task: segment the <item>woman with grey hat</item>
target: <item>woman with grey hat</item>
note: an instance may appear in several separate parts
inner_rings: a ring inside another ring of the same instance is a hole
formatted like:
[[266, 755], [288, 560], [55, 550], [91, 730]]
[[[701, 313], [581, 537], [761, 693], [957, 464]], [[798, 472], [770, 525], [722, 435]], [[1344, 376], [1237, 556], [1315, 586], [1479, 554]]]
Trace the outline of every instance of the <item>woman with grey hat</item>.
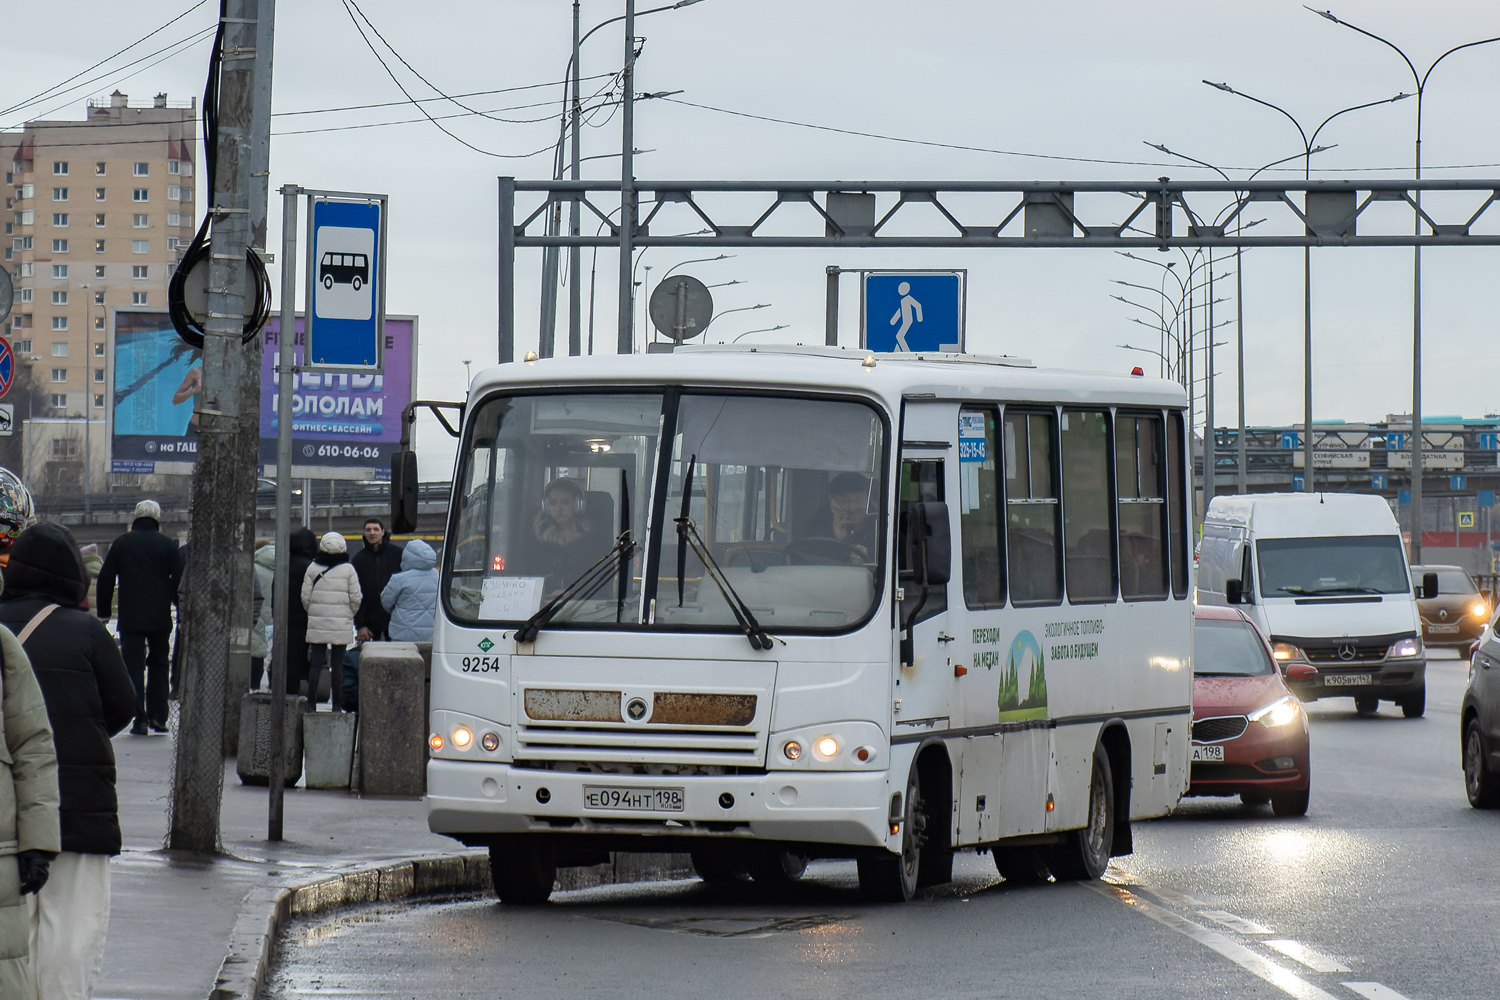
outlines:
[[301, 589], [301, 600], [308, 613], [306, 640], [310, 650], [308, 709], [314, 711], [320, 675], [325, 663], [331, 663], [331, 710], [341, 712], [342, 661], [346, 648], [354, 639], [354, 617], [361, 604], [362, 594], [356, 571], [348, 559], [346, 541], [340, 533], [330, 531], [320, 538], [318, 555], [306, 572]]

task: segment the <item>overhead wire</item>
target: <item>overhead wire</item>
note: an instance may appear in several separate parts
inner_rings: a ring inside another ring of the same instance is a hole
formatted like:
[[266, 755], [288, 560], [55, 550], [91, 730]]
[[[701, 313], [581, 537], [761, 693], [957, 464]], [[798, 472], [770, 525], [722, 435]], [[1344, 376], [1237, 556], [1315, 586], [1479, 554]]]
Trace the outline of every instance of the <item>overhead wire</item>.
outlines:
[[[329, 113], [356, 110], [367, 110], [402, 106], [413, 102], [407, 101], [393, 101], [358, 105], [290, 111], [273, 112], [272, 117], [282, 117]], [[545, 88], [559, 85], [559, 81], [548, 82], [457, 94], [451, 97], [475, 97]], [[618, 73], [602, 73], [580, 78], [580, 82], [618, 76]], [[416, 99], [418, 103], [451, 100], [450, 96], [445, 96]], [[551, 100], [531, 105], [517, 106], [521, 108], [551, 106], [557, 102]]]
[[60, 89], [79, 77], [94, 70], [152, 37], [188, 15], [209, 0], [197, 0], [188, 8], [130, 44], [56, 84], [21, 102], [0, 110], [0, 115], [6, 115], [51, 96]]

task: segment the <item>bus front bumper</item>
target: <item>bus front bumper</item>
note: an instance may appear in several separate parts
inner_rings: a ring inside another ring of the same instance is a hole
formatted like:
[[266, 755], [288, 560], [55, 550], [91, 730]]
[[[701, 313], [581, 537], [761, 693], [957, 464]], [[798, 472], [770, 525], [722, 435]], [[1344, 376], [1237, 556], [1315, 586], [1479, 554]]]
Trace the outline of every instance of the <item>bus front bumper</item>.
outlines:
[[[889, 848], [894, 841], [889, 830], [890, 795], [887, 771], [789, 771], [720, 776], [663, 776], [581, 773], [519, 768], [497, 763], [433, 759], [428, 762], [426, 800], [431, 831], [478, 844], [487, 834], [544, 833], [653, 838], [740, 838]], [[586, 788], [657, 792], [681, 792], [681, 811], [591, 808], [585, 803]]]

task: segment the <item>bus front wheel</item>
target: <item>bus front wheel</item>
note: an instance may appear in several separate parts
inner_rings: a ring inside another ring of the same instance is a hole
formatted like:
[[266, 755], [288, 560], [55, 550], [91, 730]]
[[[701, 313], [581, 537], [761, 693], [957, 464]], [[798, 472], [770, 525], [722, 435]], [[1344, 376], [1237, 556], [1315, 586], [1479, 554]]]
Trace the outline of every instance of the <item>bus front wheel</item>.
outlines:
[[1087, 825], [1081, 829], [1067, 832], [1062, 843], [1049, 849], [1048, 867], [1057, 881], [1098, 879], [1104, 873], [1110, 860], [1115, 824], [1114, 805], [1115, 799], [1111, 766], [1103, 745], [1097, 745], [1094, 751], [1090, 784]]
[[500, 901], [509, 904], [538, 904], [546, 902], [553, 890], [557, 871], [555, 842], [551, 838], [532, 835], [515, 835], [503, 838], [490, 845], [490, 871], [493, 888]]
[[901, 826], [901, 852], [898, 856], [887, 853], [876, 857], [860, 858], [857, 863], [860, 888], [863, 895], [871, 901], [904, 902], [912, 899], [918, 885], [922, 848], [925, 838], [926, 814], [923, 809], [919, 776], [913, 763], [905, 792]]

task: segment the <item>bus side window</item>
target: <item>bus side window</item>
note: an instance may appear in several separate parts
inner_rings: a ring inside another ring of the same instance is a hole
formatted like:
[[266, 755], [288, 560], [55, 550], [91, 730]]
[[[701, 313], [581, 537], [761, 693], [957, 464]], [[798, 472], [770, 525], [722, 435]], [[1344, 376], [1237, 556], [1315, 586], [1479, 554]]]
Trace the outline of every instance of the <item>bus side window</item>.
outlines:
[[964, 409], [959, 416], [959, 468], [961, 556], [965, 602], [969, 609], [995, 608], [1004, 606], [1004, 579], [1001, 549], [1000, 506], [998, 483], [996, 419], [994, 409]]
[[[944, 468], [942, 460], [904, 460], [901, 467], [897, 545], [898, 577], [904, 590], [904, 599], [901, 604], [900, 615], [903, 622], [921, 596], [915, 569], [907, 564], [906, 511], [910, 504], [916, 502], [944, 502]], [[930, 588], [928, 596], [919, 613], [918, 621], [924, 621], [947, 610], [947, 585], [935, 585]]]
[[1189, 556], [1184, 508], [1185, 454], [1184, 442], [1185, 438], [1183, 414], [1175, 411], [1170, 413], [1167, 425], [1167, 493], [1169, 553], [1172, 596], [1178, 599], [1186, 598], [1188, 590], [1188, 560]]
[[1117, 592], [1112, 519], [1109, 414], [1104, 411], [1064, 410], [1062, 417], [1062, 462], [1063, 508], [1066, 590], [1070, 603], [1097, 603], [1114, 601]]
[[1056, 421], [1054, 413], [1023, 412], [1007, 408], [1003, 421], [1001, 451], [1003, 462], [1011, 602], [1016, 606], [1056, 604], [1061, 600], [1060, 508], [1056, 486]]
[[1166, 521], [1162, 453], [1162, 422], [1159, 415], [1138, 415], [1120, 412], [1115, 421], [1116, 444], [1117, 523], [1118, 529], [1121, 593], [1125, 600], [1164, 600], [1167, 596], [1167, 574], [1165, 537]]

